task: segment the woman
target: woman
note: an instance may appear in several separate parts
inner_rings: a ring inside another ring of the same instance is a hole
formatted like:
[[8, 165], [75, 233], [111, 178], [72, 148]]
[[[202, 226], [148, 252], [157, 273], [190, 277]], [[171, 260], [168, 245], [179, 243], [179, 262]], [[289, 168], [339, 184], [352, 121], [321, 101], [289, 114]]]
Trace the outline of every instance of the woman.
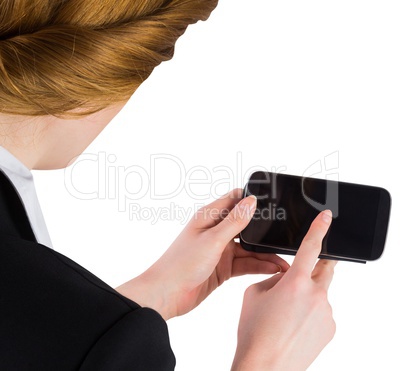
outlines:
[[68, 258], [53, 250], [35, 193], [31, 169], [56, 169], [65, 167], [88, 146], [119, 111], [138, 87], [158, 64], [172, 57], [176, 40], [190, 24], [207, 18], [216, 5], [214, 0], [0, 0], [0, 217], [0, 296], [0, 368], [6, 370], [169, 370], [175, 367], [175, 358], [171, 349], [165, 320], [191, 311], [223, 282], [233, 276], [255, 273], [277, 274], [267, 280], [252, 286], [246, 291], [238, 332], [238, 344], [232, 370], [305, 370], [334, 335], [335, 326], [327, 296], [335, 261], [316, 261], [321, 249], [321, 242], [331, 222], [330, 210], [320, 213], [312, 224], [291, 267], [279, 256], [249, 253], [241, 249], [234, 239], [252, 217], [256, 205], [254, 197], [241, 198], [241, 190], [236, 189], [199, 210], [162, 257], [143, 274], [114, 289]]

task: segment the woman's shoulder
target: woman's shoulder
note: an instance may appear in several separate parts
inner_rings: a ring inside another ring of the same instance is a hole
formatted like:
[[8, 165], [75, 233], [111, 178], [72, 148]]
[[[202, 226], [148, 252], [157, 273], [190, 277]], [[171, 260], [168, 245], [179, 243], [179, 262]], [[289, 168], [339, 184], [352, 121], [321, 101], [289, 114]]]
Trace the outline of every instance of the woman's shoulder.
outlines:
[[[165, 363], [172, 364], [174, 357], [170, 347], [166, 323], [158, 313], [148, 308], [142, 308], [137, 304], [120, 294], [99, 278], [69, 258], [43, 245], [8, 234], [0, 234], [0, 290], [1, 294], [0, 319], [0, 342], [6, 346], [0, 348], [0, 365], [2, 369], [11, 369], [72, 370], [83, 364], [85, 370], [94, 369], [105, 370], [114, 368], [91, 367], [101, 361], [102, 365], [117, 358], [131, 366], [138, 361], [157, 358], [156, 351]], [[153, 345], [149, 348], [144, 348], [144, 344]]]

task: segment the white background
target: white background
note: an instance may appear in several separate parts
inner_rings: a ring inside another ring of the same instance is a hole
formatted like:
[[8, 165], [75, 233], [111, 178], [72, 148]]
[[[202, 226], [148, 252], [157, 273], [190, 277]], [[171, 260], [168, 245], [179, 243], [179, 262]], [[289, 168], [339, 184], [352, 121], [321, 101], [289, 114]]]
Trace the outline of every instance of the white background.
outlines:
[[[153, 184], [160, 193], [168, 193], [180, 184], [180, 173], [175, 163], [157, 168], [156, 174], [149, 173], [151, 155], [164, 153], [179, 158], [186, 174], [193, 166], [205, 166], [211, 173], [211, 182], [192, 188], [192, 193], [208, 195], [198, 201], [182, 187], [174, 198], [152, 201], [149, 191], [139, 201], [127, 200], [127, 204], [136, 203], [145, 208], [169, 207], [171, 202], [189, 210], [214, 199], [211, 186], [223, 177], [212, 170], [219, 166], [233, 169], [234, 176], [214, 190], [221, 194], [234, 187], [244, 187], [244, 174], [254, 166], [270, 169], [286, 166], [286, 173], [302, 175], [309, 166], [335, 152], [339, 154], [338, 174], [340, 180], [380, 186], [389, 190], [393, 199], [391, 220], [385, 253], [380, 260], [366, 264], [338, 263], [329, 296], [337, 324], [337, 335], [311, 366], [310, 370], [402, 370], [400, 354], [402, 300], [401, 295], [401, 216], [400, 135], [397, 130], [402, 123], [402, 55], [401, 51], [402, 7], [399, 1], [253, 1], [222, 0], [208, 21], [191, 26], [178, 42], [174, 59], [158, 67], [116, 118], [87, 149], [84, 153], [114, 155], [116, 162], [105, 165], [111, 175], [119, 167], [132, 170], [131, 175], [115, 180], [121, 189], [117, 196], [124, 197], [124, 187], [133, 192], [139, 189], [141, 178], [132, 172], [140, 165], [149, 176], [143, 187]], [[66, 189], [64, 170], [51, 171], [34, 171], [36, 186], [55, 249], [76, 261], [114, 287], [139, 274], [161, 255], [183, 228], [183, 224], [172, 215], [170, 220], [130, 220], [129, 211], [118, 210], [118, 199], [111, 194], [91, 200], [81, 199]], [[168, 321], [171, 341], [177, 360], [177, 370], [229, 370], [236, 345], [237, 323], [245, 288], [266, 276], [251, 276], [228, 281], [190, 314]], [[103, 178], [97, 173], [97, 162], [84, 161], [74, 168], [72, 181], [81, 192], [112, 189], [113, 177]]]

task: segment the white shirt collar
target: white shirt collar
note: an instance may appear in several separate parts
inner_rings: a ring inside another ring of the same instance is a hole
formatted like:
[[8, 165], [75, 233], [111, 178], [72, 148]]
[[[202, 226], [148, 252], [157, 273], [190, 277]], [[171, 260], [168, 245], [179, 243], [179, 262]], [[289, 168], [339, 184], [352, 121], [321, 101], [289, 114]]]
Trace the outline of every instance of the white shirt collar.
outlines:
[[37, 242], [49, 247], [52, 248], [52, 244], [46, 225], [40, 206], [37, 196], [32, 173], [23, 163], [7, 150], [4, 147], [0, 146], [0, 168], [7, 176], [11, 181], [16, 189], [22, 201], [28, 216], [30, 224], [36, 238]]

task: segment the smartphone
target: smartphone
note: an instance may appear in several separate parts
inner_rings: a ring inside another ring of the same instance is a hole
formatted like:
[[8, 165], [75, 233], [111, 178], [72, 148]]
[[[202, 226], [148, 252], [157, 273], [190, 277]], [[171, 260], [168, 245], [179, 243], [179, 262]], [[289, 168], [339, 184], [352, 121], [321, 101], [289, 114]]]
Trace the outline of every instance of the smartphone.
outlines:
[[391, 197], [389, 192], [383, 188], [357, 184], [268, 172], [258, 171], [251, 175], [244, 189], [243, 196], [255, 195], [257, 199], [257, 208], [249, 224], [239, 235], [241, 246], [248, 251], [295, 255], [314, 218], [324, 209], [331, 209], [334, 217], [322, 244], [321, 258], [352, 261], [364, 263], [378, 259], [382, 254], [384, 249], [390, 214], [391, 202]]

